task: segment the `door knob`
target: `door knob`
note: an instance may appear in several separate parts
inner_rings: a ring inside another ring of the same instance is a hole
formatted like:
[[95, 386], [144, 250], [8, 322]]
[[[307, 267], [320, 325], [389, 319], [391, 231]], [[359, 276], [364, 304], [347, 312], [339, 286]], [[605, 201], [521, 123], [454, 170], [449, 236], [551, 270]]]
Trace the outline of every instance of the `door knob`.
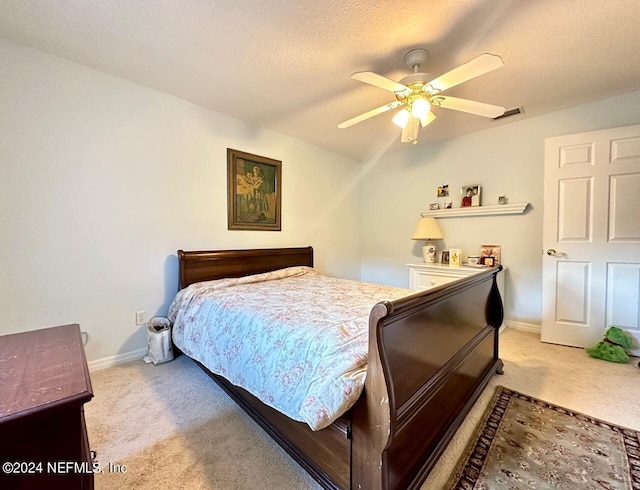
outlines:
[[561, 257], [567, 255], [563, 252], [558, 252], [554, 249], [548, 249], [546, 253], [548, 254], [546, 255], [557, 257]]

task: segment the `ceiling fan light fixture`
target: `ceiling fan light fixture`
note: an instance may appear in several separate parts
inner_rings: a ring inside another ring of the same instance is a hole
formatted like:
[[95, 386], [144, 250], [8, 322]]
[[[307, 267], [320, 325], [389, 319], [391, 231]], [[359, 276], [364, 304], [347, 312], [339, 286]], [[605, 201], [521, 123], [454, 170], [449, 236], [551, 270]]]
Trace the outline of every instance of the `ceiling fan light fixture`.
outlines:
[[410, 115], [409, 111], [405, 108], [404, 108], [398, 112], [392, 119], [392, 122], [399, 127], [403, 129], [406, 127], [410, 117]]
[[426, 127], [429, 124], [433, 122], [436, 118], [435, 114], [429, 110], [420, 120], [422, 127]]
[[406, 126], [402, 131], [401, 136], [401, 142], [408, 142], [414, 145], [417, 144], [418, 131], [419, 127], [419, 122], [417, 118], [410, 117]]
[[401, 142], [416, 144], [420, 125], [424, 128], [436, 119], [436, 115], [430, 109], [434, 107], [454, 110], [489, 118], [496, 118], [505, 113], [505, 108], [480, 102], [440, 94], [446, 90], [503, 66], [503, 60], [497, 55], [485, 53], [458, 67], [435, 78], [431, 75], [421, 71], [420, 66], [429, 57], [426, 50], [418, 48], [409, 51], [405, 57], [405, 62], [413, 72], [397, 82], [374, 72], [363, 71], [352, 74], [353, 79], [381, 88], [395, 95], [396, 100], [377, 108], [338, 124], [338, 128], [346, 128], [377, 115], [398, 108], [402, 109], [392, 117], [393, 123], [402, 129]]
[[420, 120], [424, 119], [429, 112], [431, 108], [430, 104], [426, 99], [422, 97], [417, 97], [413, 102], [411, 108], [411, 112], [412, 116]]

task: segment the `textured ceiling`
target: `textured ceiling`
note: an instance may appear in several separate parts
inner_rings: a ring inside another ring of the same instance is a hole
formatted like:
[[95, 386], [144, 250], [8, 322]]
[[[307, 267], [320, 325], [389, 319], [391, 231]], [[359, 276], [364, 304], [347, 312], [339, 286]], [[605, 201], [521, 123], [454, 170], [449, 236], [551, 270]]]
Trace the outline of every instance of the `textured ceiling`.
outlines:
[[511, 108], [523, 105], [525, 113], [499, 122], [445, 109], [437, 110], [437, 121], [419, 132], [420, 145], [606, 97], [640, 89], [640, 3], [636, 0], [424, 0], [420, 1], [360, 0], [55, 0], [2, 0], [0, 7], [0, 36], [174, 95], [220, 112], [362, 160], [373, 156], [390, 140], [399, 148], [400, 130], [391, 124], [389, 112], [343, 130], [336, 127], [339, 122], [395, 99], [390, 93], [350, 79], [355, 71], [374, 71], [397, 80], [409, 72], [402, 59], [406, 51], [416, 47], [426, 48], [431, 56], [422, 69], [437, 76], [487, 51], [502, 56], [505, 67], [448, 90], [447, 94]]

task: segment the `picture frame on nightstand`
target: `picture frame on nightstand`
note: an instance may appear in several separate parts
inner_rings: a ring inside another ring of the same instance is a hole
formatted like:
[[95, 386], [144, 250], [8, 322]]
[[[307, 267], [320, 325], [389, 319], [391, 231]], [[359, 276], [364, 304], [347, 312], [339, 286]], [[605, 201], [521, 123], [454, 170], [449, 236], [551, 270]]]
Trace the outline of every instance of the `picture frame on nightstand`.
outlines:
[[496, 265], [496, 261], [494, 256], [485, 256], [481, 258], [482, 264], [487, 267], [493, 267]]
[[456, 267], [460, 267], [462, 264], [462, 256], [461, 258], [462, 253], [461, 249], [455, 249], [453, 248], [449, 250], [449, 266]]
[[480, 259], [482, 264], [485, 264], [483, 258], [491, 256], [493, 259], [494, 265], [499, 265], [501, 262], [501, 245], [483, 244], [480, 249]]
[[441, 263], [444, 264], [449, 264], [450, 256], [450, 255], [449, 251], [442, 251], [441, 256]]

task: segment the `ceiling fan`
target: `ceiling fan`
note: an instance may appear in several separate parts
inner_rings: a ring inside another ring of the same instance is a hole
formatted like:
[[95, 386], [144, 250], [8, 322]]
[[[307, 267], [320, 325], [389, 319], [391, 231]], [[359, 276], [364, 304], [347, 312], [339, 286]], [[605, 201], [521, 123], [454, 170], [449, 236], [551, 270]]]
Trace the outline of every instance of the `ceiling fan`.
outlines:
[[389, 103], [340, 123], [337, 128], [346, 128], [372, 117], [399, 107], [403, 108], [393, 118], [393, 122], [402, 128], [401, 141], [417, 144], [419, 124], [425, 127], [436, 119], [436, 115], [431, 111], [431, 107], [440, 107], [492, 118], [498, 117], [505, 112], [505, 108], [475, 101], [442, 95], [439, 95], [446, 90], [474, 78], [504, 66], [501, 57], [487, 53], [483, 54], [460, 66], [436, 78], [429, 74], [420, 72], [420, 66], [428, 58], [428, 52], [424, 49], [414, 49], [405, 54], [404, 61], [414, 72], [397, 82], [373, 72], [356, 72], [350, 78], [387, 90], [395, 94], [396, 101]]

